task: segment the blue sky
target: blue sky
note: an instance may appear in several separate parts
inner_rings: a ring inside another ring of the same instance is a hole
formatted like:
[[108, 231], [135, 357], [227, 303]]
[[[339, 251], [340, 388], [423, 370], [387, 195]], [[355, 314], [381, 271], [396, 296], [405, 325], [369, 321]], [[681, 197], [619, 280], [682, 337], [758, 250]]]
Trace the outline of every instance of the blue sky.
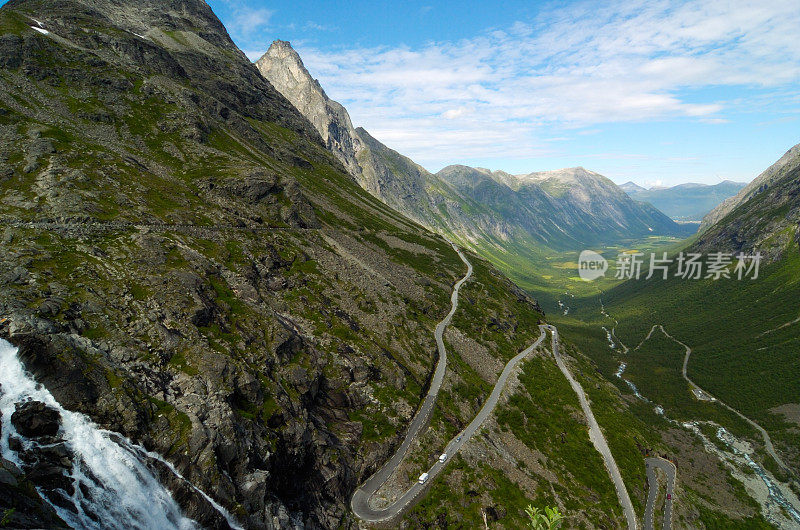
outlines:
[[355, 124], [363, 126], [385, 143], [434, 171], [454, 162], [519, 173], [580, 165], [601, 172], [619, 183], [630, 180], [646, 185], [750, 180], [800, 140], [800, 40], [796, 36], [796, 21], [800, 19], [800, 4], [796, 0], [761, 2], [683, 2], [643, 0], [595, 3], [504, 2], [501, 8], [489, 2], [338, 2], [215, 0], [209, 3], [225, 23], [235, 41], [254, 60], [277, 38], [290, 40], [331, 97], [346, 105]]
[[800, 40], [797, 36], [800, 4], [797, 0], [719, 1], [628, 0], [621, 2], [456, 1], [437, 2], [209, 0], [209, 4], [226, 25], [234, 41], [254, 60], [277, 38], [290, 41], [329, 94], [348, 108], [355, 126], [365, 126], [375, 137], [433, 171], [455, 162], [519, 173], [582, 165], [619, 181], [670, 185], [688, 181], [714, 183], [727, 179], [749, 181], [800, 140]]

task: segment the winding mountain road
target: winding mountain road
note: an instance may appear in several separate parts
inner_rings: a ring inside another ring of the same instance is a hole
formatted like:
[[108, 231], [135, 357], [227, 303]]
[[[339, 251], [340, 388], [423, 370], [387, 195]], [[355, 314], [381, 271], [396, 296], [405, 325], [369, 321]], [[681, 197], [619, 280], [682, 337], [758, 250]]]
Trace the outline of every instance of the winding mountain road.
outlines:
[[351, 502], [351, 508], [355, 515], [364, 521], [374, 523], [391, 521], [415, 502], [444, 468], [450, 460], [473, 435], [477, 433], [481, 425], [495, 409], [506, 382], [519, 362], [540, 345], [546, 336], [545, 330], [540, 325], [540, 335], [534, 343], [511, 359], [505, 366], [491, 393], [476, 416], [465, 429], [458, 434], [448, 443], [443, 452], [449, 456], [445, 462], [438, 461], [427, 471], [429, 479], [423, 484], [416, 482], [391, 505], [381, 508], [373, 508], [370, 504], [370, 500], [397, 468], [402, 461], [413, 439], [419, 432], [432, 411], [446, 371], [446, 351], [443, 340], [443, 333], [457, 308], [459, 289], [472, 273], [472, 266], [463, 254], [454, 246], [460, 257], [468, 266], [467, 275], [455, 285], [451, 298], [452, 306], [450, 313], [436, 326], [435, 335], [440, 357], [428, 392], [422, 405], [414, 418], [400, 447], [381, 469], [374, 474], [354, 492]]
[[452, 319], [458, 305], [458, 296], [460, 288], [471, 277], [473, 269], [471, 264], [460, 250], [453, 245], [453, 247], [467, 267], [467, 274], [455, 284], [451, 296], [451, 310], [435, 328], [435, 337], [438, 349], [439, 357], [429, 388], [427, 395], [408, 428], [405, 438], [396, 452], [383, 466], [355, 491], [351, 500], [351, 509], [360, 519], [371, 522], [384, 521], [395, 517], [405, 505], [419, 493], [419, 483], [415, 485], [393, 504], [382, 509], [375, 509], [371, 508], [369, 501], [378, 489], [385, 483], [402, 461], [409, 447], [414, 439], [428, 420], [432, 412], [446, 372], [447, 355], [443, 340], [443, 332]]
[[558, 331], [553, 325], [539, 325], [540, 334], [536, 341], [509, 361], [505, 366], [491, 393], [476, 416], [465, 429], [455, 436], [442, 451], [448, 455], [445, 461], [437, 460], [427, 472], [428, 476], [424, 483], [416, 482], [390, 505], [379, 508], [373, 507], [371, 502], [376, 493], [396, 470], [403, 460], [411, 444], [431, 415], [446, 372], [447, 357], [443, 334], [458, 306], [458, 295], [460, 288], [472, 275], [472, 266], [461, 251], [452, 245], [468, 269], [466, 275], [454, 285], [451, 297], [451, 310], [435, 328], [435, 337], [439, 353], [439, 359], [427, 395], [409, 427], [402, 443], [393, 456], [374, 474], [356, 489], [351, 499], [351, 508], [354, 514], [363, 521], [373, 523], [386, 523], [397, 517], [416, 502], [452, 458], [478, 431], [483, 423], [495, 409], [507, 381], [519, 363], [546, 339], [546, 331], [550, 330], [552, 334], [552, 351], [557, 364], [577, 395], [588, 423], [590, 440], [601, 455], [614, 485], [627, 522], [629, 530], [637, 530], [637, 520], [631, 501], [616, 463], [603, 434], [591, 410], [585, 393], [580, 385], [571, 375], [558, 350]]
[[581, 406], [588, 423], [590, 440], [602, 457], [616, 490], [618, 498], [626, 518], [629, 530], [637, 530], [637, 521], [634, 509], [620, 472], [603, 434], [594, 416], [585, 393], [581, 386], [571, 375], [558, 350], [558, 331], [554, 325], [541, 326], [550, 330], [552, 334], [552, 350], [557, 364], [577, 395]]
[[667, 477], [666, 492], [662, 530], [671, 530], [672, 516], [672, 505], [674, 498], [674, 490], [676, 471], [675, 465], [669, 461], [659, 457], [645, 459], [647, 479], [649, 485], [649, 489], [644, 518], [644, 530], [653, 530], [653, 515], [655, 502], [658, 492], [658, 481], [656, 475], [656, 469], [661, 469]]

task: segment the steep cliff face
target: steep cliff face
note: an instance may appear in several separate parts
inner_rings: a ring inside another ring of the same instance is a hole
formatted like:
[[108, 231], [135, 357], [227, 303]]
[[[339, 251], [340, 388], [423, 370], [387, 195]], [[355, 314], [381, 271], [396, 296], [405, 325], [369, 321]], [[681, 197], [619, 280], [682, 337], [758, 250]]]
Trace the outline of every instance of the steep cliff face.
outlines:
[[316, 79], [312, 78], [296, 51], [292, 47], [288, 41], [275, 40], [268, 50], [255, 64], [263, 76], [308, 119], [321, 136], [326, 145], [358, 181], [362, 183], [362, 168], [358, 161], [358, 155], [362, 147], [361, 140], [353, 127], [348, 113], [343, 106], [328, 97]]
[[[353, 526], [347, 506], [353, 488], [386, 459], [419, 402], [436, 355], [432, 328], [448, 309], [451, 286], [464, 267], [450, 246], [364, 192], [326, 148], [319, 132], [245, 59], [203, 0], [141, 1], [67, 0], [15, 0], [0, 8], [0, 290], [0, 333], [20, 348], [20, 358], [62, 405], [165, 456], [190, 481], [210, 493], [248, 528]], [[534, 303], [499, 274], [485, 266], [476, 278], [488, 287], [472, 296], [481, 321], [508, 323], [509, 331], [486, 342], [512, 349], [526, 340], [540, 315]]]

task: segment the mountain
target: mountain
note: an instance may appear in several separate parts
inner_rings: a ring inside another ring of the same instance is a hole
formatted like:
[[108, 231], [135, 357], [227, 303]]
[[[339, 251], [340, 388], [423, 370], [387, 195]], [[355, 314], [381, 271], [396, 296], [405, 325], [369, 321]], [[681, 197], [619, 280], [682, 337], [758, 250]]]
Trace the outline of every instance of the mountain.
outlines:
[[[760, 266], [739, 278], [735, 268], [736, 257], [727, 270], [728, 278], [714, 278], [686, 279], [678, 277], [675, 263], [670, 267], [668, 279], [630, 280], [603, 295], [604, 311], [619, 319], [616, 335], [628, 344], [639, 344], [656, 324], [663, 325], [670, 335], [684, 344], [664, 344], [650, 356], [629, 356], [624, 362], [642, 375], [636, 383], [641, 393], [652, 398], [658, 396], [670, 416], [683, 421], [713, 421], [749, 439], [759, 450], [751, 453], [770, 474], [771, 479], [795, 484], [800, 473], [800, 437], [796, 419], [789, 412], [799, 408], [800, 374], [797, 352], [800, 347], [800, 321], [796, 301], [800, 291], [800, 149], [796, 146], [737, 195], [707, 216], [703, 232], [681, 251], [701, 254], [705, 262], [714, 253], [761, 255]], [[687, 374], [692, 381], [743, 416], [738, 416], [728, 409], [708, 405], [691, 398], [691, 385], [679, 376], [685, 347], [692, 348]], [[770, 442], [751, 424], [743, 423], [743, 417], [755, 422], [769, 434]], [[768, 444], [774, 444], [774, 457]]]
[[[694, 528], [795, 528], [800, 522], [800, 499], [797, 480], [800, 475], [800, 401], [800, 365], [797, 354], [800, 343], [800, 313], [795, 299], [800, 295], [800, 153], [795, 147], [735, 201], [731, 201], [700, 234], [671, 249], [665, 279], [659, 271], [647, 280], [649, 250], [643, 257], [642, 275], [593, 295], [560, 298], [571, 307], [569, 313], [551, 315], [565, 340], [572, 340], [607, 379], [612, 380], [631, 405], [630, 415], [650, 426], [649, 434], [668, 446], [666, 457], [675, 464], [684, 504], [676, 509], [683, 526]], [[698, 254], [703, 268], [699, 278], [682, 276], [680, 254]], [[731, 259], [718, 279], [708, 273], [715, 256]], [[762, 256], [756, 269], [754, 257], [748, 258], [740, 280], [735, 255]]]
[[551, 248], [578, 248], [583, 245], [606, 243], [624, 238], [670, 233], [679, 230], [671, 220], [650, 206], [633, 201], [611, 181], [603, 176], [580, 167], [515, 176], [504, 172], [472, 168], [465, 166], [449, 166], [437, 173], [438, 177], [450, 184], [461, 194], [487, 207], [515, 229]]
[[781, 179], [794, 170], [800, 165], [800, 143], [790, 149], [777, 161], [732, 197], [728, 198], [706, 215], [701, 223], [700, 232], [704, 231], [725, 217], [736, 208], [767, 189], [774, 182]]
[[[354, 179], [332, 145], [240, 52], [203, 0], [14, 0], [0, 9], [0, 337], [14, 345], [0, 344], [0, 452], [0, 518], [7, 527], [59, 528], [59, 513], [79, 518], [85, 527], [178, 527], [187, 517], [208, 528], [231, 528], [219, 505], [244, 528], [359, 528], [348, 505], [353, 491], [394, 453], [428, 389], [438, 356], [434, 330], [450, 309], [452, 288], [466, 267], [449, 243], [367, 193]], [[570, 524], [590, 528], [619, 528], [625, 521], [602, 459], [591, 446], [580, 402], [546, 350], [532, 352], [501, 397], [497, 410], [397, 525], [413, 528], [523, 527], [528, 504], [568, 509]], [[448, 348], [448, 367], [434, 412], [385, 494], [390, 497], [407, 488], [482, 408], [506, 362], [533, 342], [544, 316], [536, 303], [487, 262], [467, 252], [474, 269], [443, 338]], [[585, 389], [639, 513], [644, 511], [646, 475], [643, 453], [672, 451], [679, 444], [653, 433], [665, 420], [634, 414], [650, 407], [631, 401], [598, 373], [604, 361], [593, 361], [566, 334], [562, 354]], [[471, 222], [475, 233], [527, 243], [556, 229], [541, 211], [542, 233], [512, 225], [450, 184], [362, 134], [362, 153], [371, 151], [385, 190], [423, 188], [431, 199], [414, 211], [453, 223]], [[703, 479], [680, 476], [681, 493], [699, 509], [678, 502], [684, 521], [730, 526], [719, 513], [750, 517], [754, 508], [718, 472], [696, 443], [683, 448]], [[513, 199], [523, 193], [556, 204], [560, 183], [499, 185], [510, 175], [494, 173], [490, 183], [465, 170], [463, 181]], [[103, 477], [114, 474], [163, 484], [117, 504], [109, 502]], [[108, 510], [159, 515], [165, 486], [182, 513], [165, 512], [162, 525], [129, 525], [101, 518]], [[562, 207], [571, 215], [594, 211], [595, 203], [562, 191]], [[11, 400], [23, 382], [38, 396], [49, 394], [55, 402]], [[67, 444], [66, 426], [81, 425], [82, 445]], [[84, 463], [97, 458], [109, 467], [101, 478]], [[10, 373], [7, 360], [21, 361], [29, 374]], [[605, 185], [594, 176], [576, 175], [588, 188]], [[100, 433], [105, 444], [94, 445], [91, 435]], [[789, 334], [775, 335], [793, 349]]]
[[472, 234], [474, 238], [481, 231], [474, 222], [462, 214], [461, 207], [466, 201], [418, 164], [382, 144], [362, 128], [354, 129], [347, 111], [337, 102], [330, 100], [317, 80], [312, 78], [296, 52], [287, 41], [276, 40], [262, 57], [255, 63], [261, 74], [309, 120], [325, 141], [328, 148], [344, 165], [359, 185], [383, 202], [426, 226], [442, 229], [447, 233], [459, 232]]
[[[763, 527], [796, 522], [788, 511], [774, 508], [773, 496], [779, 490], [789, 498], [800, 445], [796, 426], [798, 367], [796, 360], [798, 315], [792, 301], [800, 290], [794, 174], [781, 170], [786, 177], [767, 193], [745, 202], [682, 249], [688, 253], [766, 249], [761, 280], [741, 285], [738, 281], [690, 280], [676, 279], [674, 263], [669, 280], [629, 281], [598, 297], [581, 300], [570, 297], [571, 313], [553, 317], [581, 368], [581, 378], [604, 374], [587, 386], [594, 404], [614, 402], [603, 391], [607, 380], [615, 381], [625, 403], [616, 402], [600, 416], [615, 455], [625, 455], [622, 472], [629, 484], [643, 483], [640, 454], [661, 454], [676, 462], [680, 481], [676, 518], [686, 527]], [[548, 278], [534, 271], [566, 267], [574, 263], [547, 263], [567, 254], [554, 251], [586, 244], [611, 243], [651, 234], [688, 234], [653, 206], [632, 200], [624, 191], [600, 175], [581, 168], [517, 175], [464, 166], [451, 166], [434, 175], [357, 129], [362, 142], [358, 156], [363, 186], [382, 201], [419, 222], [473, 247], [531, 290]], [[572, 432], [558, 430], [562, 424], [546, 419], [553, 404], [548, 395], [555, 392], [562, 398], [557, 380], [545, 383], [549, 365], [536, 361], [521, 380], [527, 381], [525, 395], [515, 395], [498, 415], [499, 440], [510, 431], [524, 444], [538, 450], [560, 446], [568, 451]], [[477, 497], [468, 491], [473, 479], [466, 472], [461, 481], [453, 481], [432, 490], [412, 515], [412, 527], [437, 516], [449, 524], [453, 505], [461, 511], [460, 499]], [[530, 460], [494, 474], [484, 467], [482, 477], [491, 476], [492, 490], [505, 500], [516, 497], [505, 492], [510, 477], [533, 473]], [[687, 349], [693, 349], [686, 371], [691, 379], [716, 397], [715, 401], [698, 399], [694, 384], [680, 376]], [[561, 473], [582, 473], [574, 464], [583, 458], [574, 452], [559, 468]], [[641, 488], [631, 488], [634, 505], [642, 506]], [[767, 428], [772, 441], [767, 441], [752, 421]], [[728, 434], [743, 442], [730, 449]], [[617, 340], [631, 346], [623, 355]], [[681, 192], [697, 192], [689, 185]], [[280, 76], [270, 82], [280, 87]]]
[[344, 151], [335, 146], [331, 150], [348, 168], [355, 159], [359, 167], [350, 172], [361, 186], [383, 202], [423, 225], [448, 236], [492, 259], [513, 277], [515, 268], [508, 267], [505, 260], [498, 259], [498, 253], [541, 253], [541, 247], [573, 250], [587, 246], [652, 235], [688, 235], [690, 231], [678, 225], [649, 205], [633, 201], [611, 181], [595, 173], [579, 168], [516, 177], [504, 173], [461, 166], [450, 166], [434, 175], [408, 158], [387, 147], [362, 128], [353, 129], [348, 115], [339, 105], [330, 101], [317, 81], [312, 79], [297, 53], [285, 41], [276, 41], [257, 63], [261, 73], [325, 135], [325, 131], [339, 131], [344, 139], [335, 145], [352, 146]]
[[[5, 363], [0, 390], [0, 516], [8, 526], [58, 528], [58, 513], [80, 518], [84, 526], [112, 526], [92, 506], [153, 515], [163, 507], [156, 495], [132, 496], [119, 506], [104, 495], [105, 483], [81, 462], [100, 455], [107, 468], [163, 483], [184, 515], [209, 528], [230, 528], [216, 502], [245, 528], [358, 528], [349, 504], [353, 491], [394, 453], [428, 389], [438, 357], [434, 329], [448, 313], [454, 283], [464, 275], [466, 267], [449, 243], [367, 193], [346, 170], [347, 142], [327, 138], [257, 71], [203, 0], [13, 0], [0, 8], [0, 333], [0, 358], [19, 360], [55, 402], [11, 400], [21, 380], [9, 381]], [[592, 448], [575, 393], [544, 352], [533, 352], [493, 417], [431, 487], [431, 494], [397, 523], [411, 527], [479, 527], [488, 516], [496, 527], [520, 528], [527, 504], [571, 506], [573, 522], [584, 527], [617, 527], [624, 519], [601, 457]], [[487, 262], [467, 252], [474, 269], [446, 332], [448, 367], [437, 404], [424, 433], [386, 494], [402, 491], [477, 414], [506, 363], [535, 340], [544, 317], [535, 301]], [[380, 178], [393, 177], [379, 188], [395, 194], [394, 183], [414, 191], [417, 183], [433, 198], [417, 211], [432, 216], [477, 207], [453, 188], [358, 132]], [[625, 404], [577, 350], [567, 360], [580, 366], [600, 417], [625, 425], [609, 442], [620, 454], [636, 452], [635, 439], [647, 436], [643, 425], [626, 423]], [[639, 457], [619, 462], [627, 480], [645, 481], [644, 463]], [[81, 447], [68, 444], [66, 424], [86, 427]], [[98, 431], [115, 452], [89, 443]], [[393, 172], [398, 163], [410, 180], [398, 183]], [[630, 493], [641, 507], [645, 498], [638, 488]], [[186, 521], [170, 511], [174, 527]]]
[[621, 189], [627, 193], [632, 196], [631, 193], [642, 192], [640, 191], [645, 191], [648, 189], [631, 182], [633, 181], [629, 181], [619, 186]]
[[704, 220], [696, 246], [703, 250], [716, 249], [733, 253], [750, 253], [761, 252], [767, 262], [780, 261], [789, 248], [800, 242], [800, 205], [798, 199], [800, 195], [800, 143], [789, 150], [783, 157], [755, 179], [738, 194], [708, 214]]
[[620, 186], [629, 196], [635, 200], [649, 203], [673, 219], [678, 221], [699, 222], [704, 216], [727, 199], [737, 194], [746, 184], [727, 180], [715, 185], [710, 185], [691, 183], [682, 184], [672, 187], [652, 188], [648, 190], [630, 182]]
[[357, 156], [361, 148], [361, 142], [353, 127], [348, 113], [340, 104], [329, 99], [318, 82], [310, 76], [299, 56], [291, 46], [289, 42], [276, 40], [262, 57], [256, 62], [256, 66], [265, 78], [271, 80], [272, 84], [308, 119], [320, 135], [327, 148], [342, 162], [347, 170], [358, 179], [361, 175], [361, 167], [357, 161]]
[[[1, 334], [18, 347], [24, 363], [64, 406], [163, 455], [188, 479], [230, 510], [248, 528], [333, 527], [350, 520], [348, 500], [355, 486], [387, 459], [420, 401], [435, 360], [434, 325], [448, 312], [451, 287], [465, 267], [448, 243], [390, 209], [357, 186], [311, 124], [265, 80], [235, 45], [206, 3], [200, 0], [150, 1], [15, 0], [0, 8], [0, 217], [3, 247], [0, 263]], [[509, 357], [532, 337], [541, 316], [534, 302], [489, 265], [472, 256], [476, 275], [463, 294], [478, 307], [473, 320], [459, 316], [464, 335], [480, 336], [483, 326], [498, 322], [505, 335], [484, 336], [476, 361]], [[447, 384], [453, 399], [432, 425], [437, 432], [477, 406], [451, 389], [463, 383], [456, 369]], [[207, 502], [188, 497], [187, 513], [201, 521], [215, 512]], [[4, 412], [2, 436], [11, 437]]]

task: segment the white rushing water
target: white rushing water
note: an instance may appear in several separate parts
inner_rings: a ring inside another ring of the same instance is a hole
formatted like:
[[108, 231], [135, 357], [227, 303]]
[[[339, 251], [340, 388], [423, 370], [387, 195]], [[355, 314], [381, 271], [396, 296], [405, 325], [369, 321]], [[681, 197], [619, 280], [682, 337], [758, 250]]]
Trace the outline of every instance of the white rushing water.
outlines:
[[618, 378], [625, 382], [632, 391], [636, 397], [644, 401], [649, 402], [649, 400], [642, 395], [639, 391], [635, 384], [631, 381], [623, 377], [623, 374], [627, 366], [627, 363], [621, 362], [615, 375]]
[[602, 328], [606, 334], [607, 339], [609, 346], [609, 348], [613, 350], [617, 348], [613, 340], [612, 333], [612, 332], [608, 330], [605, 326], [602, 326]]
[[753, 459], [751, 455], [745, 451], [738, 449], [742, 444], [728, 431], [723, 427], [718, 427], [716, 434], [717, 438], [730, 448], [734, 454], [742, 457], [746, 463], [763, 482], [767, 489], [768, 493], [768, 499], [776, 504], [792, 518], [796, 524], [800, 527], [800, 511], [790, 502], [782, 489], [769, 473]]
[[[84, 415], [64, 409], [46, 388], [38, 384], [25, 370], [18, 358], [16, 348], [0, 338], [0, 410], [2, 414], [2, 435], [0, 439], [0, 455], [18, 465], [22, 464], [20, 457], [9, 445], [9, 439], [12, 435], [20, 439], [25, 450], [37, 447], [37, 442], [19, 435], [10, 420], [17, 403], [28, 401], [40, 401], [60, 412], [62, 420], [59, 435], [75, 457], [69, 474], [74, 486], [74, 492], [69, 499], [75, 511], [52, 504], [58, 515], [73, 528], [124, 530], [135, 529], [184, 530], [200, 528], [194, 521], [184, 516], [170, 493], [143, 462], [141, 454], [147, 454], [144, 448], [128, 442], [114, 433], [99, 428]], [[230, 516], [219, 507], [215, 506], [231, 522]]]

